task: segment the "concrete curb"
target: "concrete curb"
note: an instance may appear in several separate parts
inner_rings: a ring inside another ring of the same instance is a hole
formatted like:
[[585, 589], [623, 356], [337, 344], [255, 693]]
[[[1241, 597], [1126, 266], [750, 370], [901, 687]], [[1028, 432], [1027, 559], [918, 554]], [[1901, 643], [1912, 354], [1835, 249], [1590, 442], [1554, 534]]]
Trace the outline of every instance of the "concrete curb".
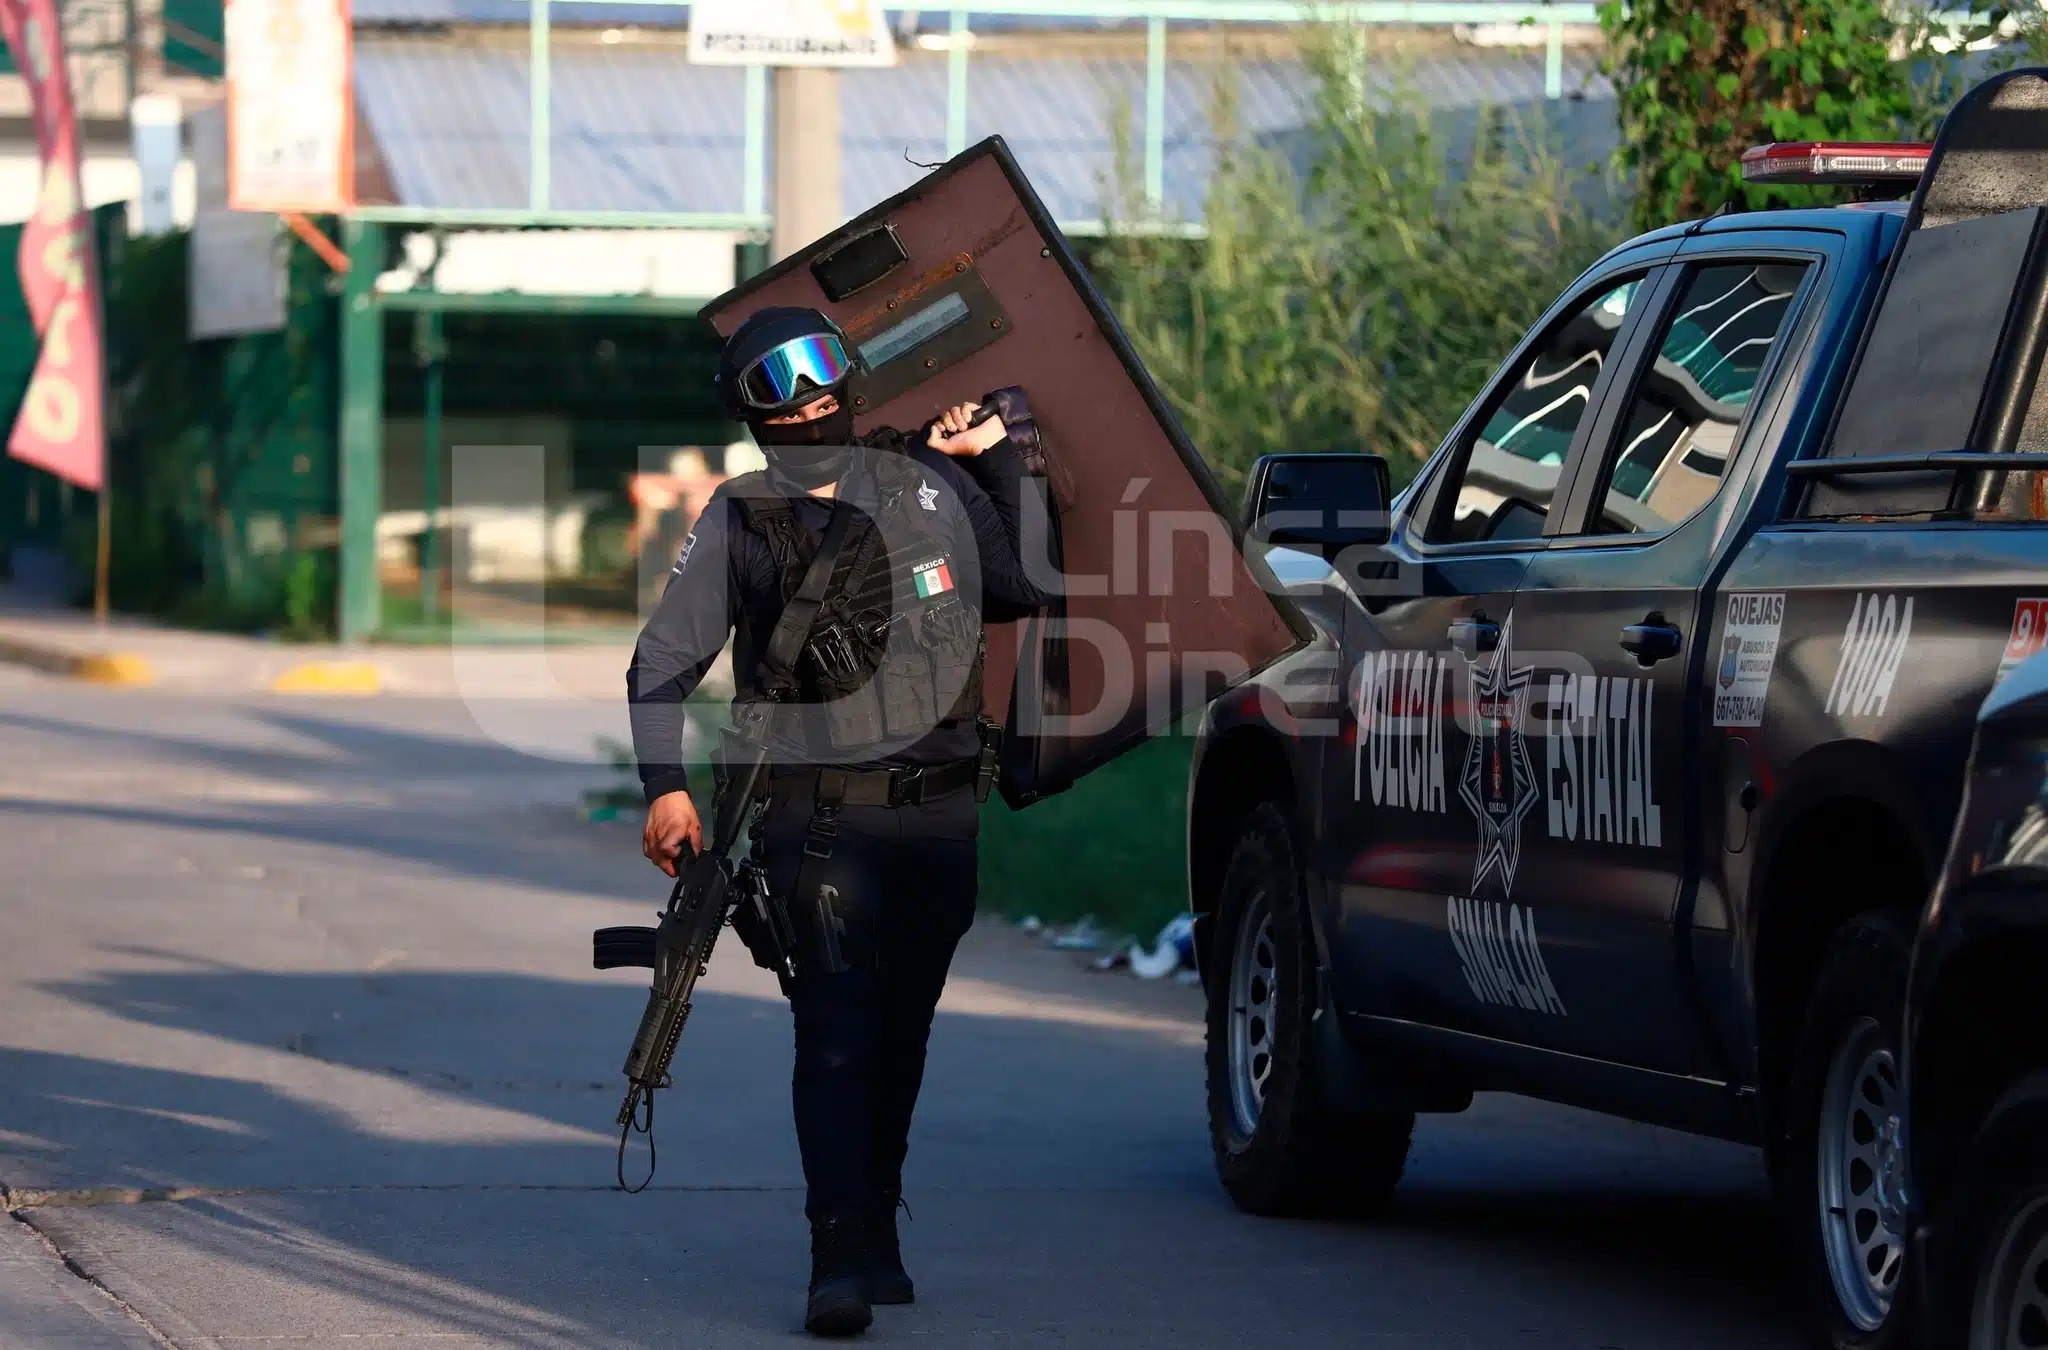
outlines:
[[294, 666], [272, 680], [268, 687], [275, 693], [311, 693], [367, 696], [381, 693], [383, 686], [383, 673], [374, 663], [341, 661], [337, 662], [308, 662]]
[[[107, 686], [146, 686], [164, 683], [165, 674], [151, 659], [132, 651], [89, 648], [83, 644], [0, 630], [0, 663]], [[374, 662], [354, 660], [298, 661], [272, 677], [265, 670], [268, 660], [247, 668], [240, 687], [277, 693], [365, 696], [382, 694], [390, 683], [383, 668]], [[189, 683], [191, 674], [173, 660], [171, 673]], [[204, 661], [206, 667], [222, 666], [221, 675], [230, 664], [215, 656]]]
[[0, 634], [0, 663], [12, 664], [96, 683], [115, 685], [148, 685], [156, 679], [153, 667], [144, 658], [130, 653], [106, 652], [80, 653], [63, 647]]

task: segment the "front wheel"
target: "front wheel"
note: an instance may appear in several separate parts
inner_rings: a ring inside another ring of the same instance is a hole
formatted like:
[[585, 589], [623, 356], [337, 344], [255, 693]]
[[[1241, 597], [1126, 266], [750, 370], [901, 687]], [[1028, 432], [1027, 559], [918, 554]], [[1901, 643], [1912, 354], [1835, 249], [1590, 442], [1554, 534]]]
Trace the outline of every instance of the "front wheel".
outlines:
[[1892, 1172], [1890, 1120], [1902, 1107], [1898, 1046], [1910, 947], [1902, 924], [1887, 914], [1870, 914], [1851, 921], [1829, 943], [1806, 1012], [1784, 1097], [1786, 1134], [1776, 1175], [1780, 1199], [1800, 1260], [1808, 1308], [1820, 1343], [1832, 1350], [1891, 1350], [1912, 1340], [1908, 1268], [1898, 1206], [1880, 1183]]
[[1940, 1227], [1940, 1249], [1935, 1259], [1938, 1343], [1973, 1350], [2021, 1350], [2048, 1346], [2048, 1074], [2034, 1074], [2004, 1094], [1960, 1159]]
[[1367, 1213], [1386, 1205], [1404, 1168], [1414, 1124], [1413, 1113], [1347, 1114], [1332, 1110], [1324, 1099], [1314, 1049], [1313, 1023], [1318, 1005], [1318, 967], [1286, 813], [1270, 801], [1250, 812], [1225, 871], [1207, 977], [1207, 1081], [1212, 1147], [1220, 1180], [1238, 1207], [1260, 1215]]

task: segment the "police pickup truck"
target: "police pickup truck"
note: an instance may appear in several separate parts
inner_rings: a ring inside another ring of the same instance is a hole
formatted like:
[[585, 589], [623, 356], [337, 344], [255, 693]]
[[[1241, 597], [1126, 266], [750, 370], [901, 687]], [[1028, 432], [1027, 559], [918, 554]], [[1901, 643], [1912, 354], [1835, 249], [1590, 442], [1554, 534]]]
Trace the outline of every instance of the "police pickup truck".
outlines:
[[1911, 940], [1954, 821], [1977, 708], [1995, 681], [2048, 638], [2048, 458], [2048, 384], [2035, 381], [2048, 335], [2048, 71], [2018, 71], [1972, 90], [1927, 145], [1776, 145], [1749, 152], [1744, 171], [1761, 182], [1858, 182], [1911, 200], [1721, 216], [1640, 236], [1600, 260], [1533, 328], [1409, 487], [1390, 501], [1384, 464], [1368, 455], [1286, 455], [1261, 461], [1246, 496], [1248, 535], [1320, 555], [1332, 566], [1317, 639], [1209, 706], [1190, 777], [1189, 877], [1208, 1004], [1208, 1096], [1216, 1166], [1236, 1203], [1259, 1214], [1366, 1208], [1385, 1202], [1402, 1172], [1416, 1113], [1460, 1110], [1476, 1090], [1517, 1092], [1764, 1147], [1824, 1344], [1897, 1345], [1915, 1323], [1896, 1209], [1880, 1197]]

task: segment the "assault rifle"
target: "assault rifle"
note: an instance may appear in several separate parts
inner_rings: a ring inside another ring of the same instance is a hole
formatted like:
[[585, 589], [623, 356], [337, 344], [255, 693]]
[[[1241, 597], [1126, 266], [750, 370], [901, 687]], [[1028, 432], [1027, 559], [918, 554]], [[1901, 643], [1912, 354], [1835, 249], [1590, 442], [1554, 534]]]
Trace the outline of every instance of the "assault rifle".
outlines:
[[[754, 804], [768, 792], [767, 723], [774, 704], [736, 704], [734, 725], [724, 731], [714, 823], [703, 848], [678, 873], [677, 882], [657, 927], [600, 928], [592, 935], [595, 968], [652, 967], [652, 988], [623, 1069], [630, 1083], [620, 1111], [619, 1185], [630, 1192], [644, 1189], [653, 1176], [653, 1091], [673, 1085], [669, 1068], [691, 1008], [691, 997], [698, 978], [705, 973], [721, 928], [730, 920], [739, 931], [757, 962], [785, 979], [793, 974], [793, 937], [786, 912], [770, 900], [765, 880], [752, 858], [734, 864], [729, 855]], [[639, 1187], [627, 1187], [622, 1171], [626, 1142], [635, 1130], [649, 1135], [650, 1171]]]

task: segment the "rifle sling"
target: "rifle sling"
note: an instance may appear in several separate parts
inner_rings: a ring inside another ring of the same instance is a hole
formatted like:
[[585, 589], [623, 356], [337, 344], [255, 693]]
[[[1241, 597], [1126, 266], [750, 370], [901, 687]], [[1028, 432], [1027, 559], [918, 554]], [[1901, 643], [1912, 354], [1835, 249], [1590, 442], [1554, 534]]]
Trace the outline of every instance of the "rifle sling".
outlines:
[[761, 671], [767, 688], [778, 701], [785, 701], [797, 691], [796, 665], [808, 640], [839, 560], [850, 535], [856, 512], [841, 498], [836, 501], [817, 551], [796, 591], [785, 604], [761, 659]]
[[[850, 535], [855, 511], [840, 498], [803, 580], [784, 608], [762, 659], [762, 678], [777, 699], [793, 696], [796, 689], [795, 664], [805, 646], [840, 557]], [[819, 774], [820, 785], [803, 847], [804, 852], [790, 901], [792, 907], [821, 904], [821, 864], [832, 855], [841, 795], [832, 789], [844, 781], [843, 775], [828, 769]], [[835, 973], [845, 967], [836, 942], [828, 940], [819, 961], [820, 973]], [[829, 936], [836, 926], [826, 921], [816, 926]]]
[[[759, 665], [761, 682], [771, 702], [768, 724], [758, 730], [763, 746], [772, 734], [774, 718], [772, 705], [794, 701], [799, 691], [796, 667], [807, 644], [840, 559], [852, 533], [852, 525], [859, 512], [837, 498], [818, 547], [795, 593], [787, 600], [769, 639]], [[727, 812], [721, 809], [717, 821], [732, 820], [733, 837], [710, 839], [711, 851], [720, 855], [734, 843], [744, 811]]]

